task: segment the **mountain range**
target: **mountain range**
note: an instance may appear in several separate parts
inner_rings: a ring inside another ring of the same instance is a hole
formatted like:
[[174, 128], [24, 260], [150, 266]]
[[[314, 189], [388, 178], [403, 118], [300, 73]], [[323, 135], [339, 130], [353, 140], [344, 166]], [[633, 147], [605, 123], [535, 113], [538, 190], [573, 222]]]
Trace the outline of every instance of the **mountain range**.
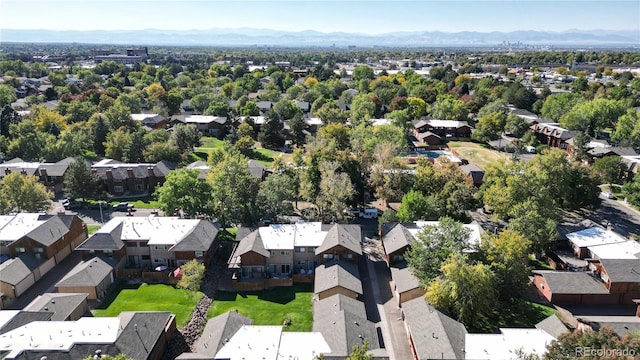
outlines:
[[583, 46], [606, 47], [640, 47], [640, 31], [580, 30], [570, 30], [561, 32], [541, 31], [487, 32], [474, 32], [470, 31], [458, 32], [422, 31], [410, 32], [394, 32], [373, 35], [358, 33], [335, 32], [327, 33], [310, 30], [295, 32], [264, 29], [240, 28], [234, 29], [182, 30], [163, 30], [155, 29], [133, 30], [116, 30], [110, 31], [102, 30], [82, 31], [60, 30], [27, 30], [5, 29], [0, 30], [0, 38], [2, 42], [53, 43], [74, 43], [136, 45], [222, 46], [261, 46], [314, 47], [347, 46], [370, 47], [374, 46], [387, 47], [473, 46], [494, 46], [504, 43], [520, 43], [538, 46]]

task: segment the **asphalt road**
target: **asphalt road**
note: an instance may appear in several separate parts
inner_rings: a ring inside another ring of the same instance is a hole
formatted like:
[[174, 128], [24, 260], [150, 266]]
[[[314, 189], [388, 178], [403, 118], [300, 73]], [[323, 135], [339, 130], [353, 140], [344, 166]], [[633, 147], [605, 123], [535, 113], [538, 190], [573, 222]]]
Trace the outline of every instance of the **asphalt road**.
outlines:
[[606, 199], [602, 197], [602, 202], [600, 207], [592, 216], [592, 220], [606, 226], [607, 221], [611, 222], [615, 231], [625, 236], [629, 236], [629, 233], [640, 234], [640, 212], [632, 208], [621, 200]]
[[[103, 209], [102, 212], [98, 209], [65, 210], [60, 201], [55, 201], [50, 212], [52, 214], [56, 214], [60, 211], [65, 211], [65, 214], [77, 215], [87, 224], [98, 225], [103, 224], [115, 217], [127, 216], [127, 211], [114, 211], [110, 209]], [[147, 217], [153, 215], [152, 213], [156, 209], [134, 209], [131, 216], [142, 217]], [[163, 215], [161, 211], [159, 215]]]

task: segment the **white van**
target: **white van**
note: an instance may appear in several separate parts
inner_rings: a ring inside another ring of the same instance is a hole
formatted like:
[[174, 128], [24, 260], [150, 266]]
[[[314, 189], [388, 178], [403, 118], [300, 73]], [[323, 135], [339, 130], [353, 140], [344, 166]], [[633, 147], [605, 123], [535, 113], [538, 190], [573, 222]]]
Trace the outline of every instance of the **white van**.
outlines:
[[378, 209], [376, 208], [367, 208], [360, 211], [359, 216], [361, 218], [369, 219], [373, 219], [378, 217]]

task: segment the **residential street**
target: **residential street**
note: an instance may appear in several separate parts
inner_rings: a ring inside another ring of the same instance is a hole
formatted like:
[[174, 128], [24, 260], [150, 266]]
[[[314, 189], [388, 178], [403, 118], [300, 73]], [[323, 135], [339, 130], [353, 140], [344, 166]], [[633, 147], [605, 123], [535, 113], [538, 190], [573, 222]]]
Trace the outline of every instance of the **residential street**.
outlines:
[[640, 234], [640, 212], [623, 203], [623, 200], [615, 200], [602, 198], [602, 203], [600, 207], [596, 212], [593, 220], [603, 222], [610, 221], [614, 226], [615, 231], [627, 237], [631, 233]]
[[384, 342], [380, 345], [384, 345], [387, 350], [390, 359], [412, 359], [410, 344], [401, 316], [400, 310], [390, 288], [390, 279], [391, 275], [384, 260], [380, 240], [365, 237], [363, 248], [363, 257], [360, 266], [361, 276], [363, 284], [364, 300], [369, 320], [376, 322]]

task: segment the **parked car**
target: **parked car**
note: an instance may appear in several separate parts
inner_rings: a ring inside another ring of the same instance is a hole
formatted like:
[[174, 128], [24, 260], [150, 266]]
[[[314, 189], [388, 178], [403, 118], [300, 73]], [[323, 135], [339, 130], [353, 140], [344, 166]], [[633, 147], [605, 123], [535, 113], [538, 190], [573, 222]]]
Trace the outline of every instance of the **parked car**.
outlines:
[[607, 192], [601, 192], [601, 196], [608, 199], [616, 199], [615, 195], [613, 193]]
[[359, 212], [359, 217], [361, 218], [368, 219], [372, 219], [377, 218], [379, 214], [377, 208], [365, 208]]
[[134, 207], [134, 204], [130, 204], [126, 202], [120, 202], [122, 203], [115, 204], [112, 206], [112, 210], [117, 211], [132, 211]]
[[82, 208], [82, 203], [74, 201], [70, 201], [62, 204], [66, 210], [76, 210]]

